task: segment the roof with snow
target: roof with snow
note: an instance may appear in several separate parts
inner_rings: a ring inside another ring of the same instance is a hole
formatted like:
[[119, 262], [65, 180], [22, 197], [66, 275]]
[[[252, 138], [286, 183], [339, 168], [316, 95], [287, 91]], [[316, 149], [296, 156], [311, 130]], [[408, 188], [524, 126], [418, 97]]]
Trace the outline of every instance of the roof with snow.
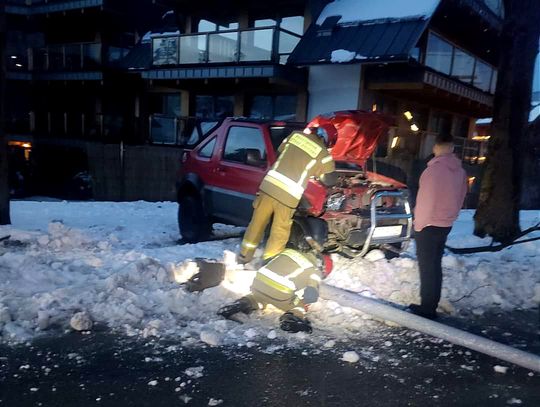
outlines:
[[430, 19], [441, 0], [416, 0], [412, 2], [408, 0], [335, 0], [324, 8], [315, 24], [311, 25], [289, 59], [289, 63], [304, 65], [323, 63], [349, 63], [408, 60], [411, 50], [416, 44], [422, 34], [426, 29]]

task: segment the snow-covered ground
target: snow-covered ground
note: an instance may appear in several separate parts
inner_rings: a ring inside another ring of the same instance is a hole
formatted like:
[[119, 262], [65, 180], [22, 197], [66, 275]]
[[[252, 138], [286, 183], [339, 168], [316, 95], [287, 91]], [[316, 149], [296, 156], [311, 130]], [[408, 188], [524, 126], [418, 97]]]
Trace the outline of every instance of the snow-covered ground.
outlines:
[[[262, 341], [275, 341], [275, 347], [307, 341], [323, 344], [376, 329], [377, 324], [367, 316], [329, 301], [321, 301], [312, 308], [310, 316], [315, 328], [313, 336], [284, 334], [277, 327], [278, 312], [270, 307], [261, 314], [252, 315], [244, 325], [222, 319], [215, 314], [219, 307], [237, 298], [248, 291], [254, 273], [231, 267], [224, 283], [201, 294], [186, 293], [178, 283], [194, 272], [185, 261], [197, 257], [222, 259], [227, 251], [236, 253], [240, 242], [238, 238], [190, 245], [179, 245], [176, 221], [177, 205], [173, 203], [47, 202], [16, 201], [12, 203], [12, 226], [0, 227], [0, 236], [11, 235], [11, 241], [18, 241], [0, 249], [0, 342], [14, 342], [27, 340], [48, 330], [54, 333], [56, 328], [69, 329], [72, 316], [82, 311], [73, 321], [80, 324], [86, 315], [99, 325], [105, 325], [131, 336], [175, 337], [184, 346], [205, 344], [216, 345], [252, 346]], [[530, 242], [500, 252], [463, 256], [445, 255], [443, 263], [445, 275], [441, 307], [448, 312], [470, 311], [479, 314], [491, 309], [532, 308], [540, 302], [539, 242]], [[400, 258], [388, 261], [377, 251], [371, 251], [365, 259], [338, 259], [333, 273], [327, 281], [331, 284], [405, 305], [418, 299], [418, 278], [413, 245]], [[487, 243], [472, 236], [472, 211], [463, 211], [450, 236], [449, 245], [468, 246]], [[540, 211], [522, 214], [522, 227], [540, 221]], [[217, 234], [239, 231], [233, 227], [218, 225]]]

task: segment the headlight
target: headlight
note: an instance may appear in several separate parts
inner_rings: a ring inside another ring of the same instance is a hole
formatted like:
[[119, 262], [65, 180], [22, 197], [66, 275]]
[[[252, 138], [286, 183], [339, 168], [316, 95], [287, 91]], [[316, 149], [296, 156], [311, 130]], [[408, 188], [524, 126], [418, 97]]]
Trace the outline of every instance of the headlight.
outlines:
[[344, 195], [340, 193], [336, 193], [336, 194], [331, 195], [328, 199], [326, 204], [327, 210], [336, 211], [340, 211], [342, 207], [345, 200], [345, 196]]

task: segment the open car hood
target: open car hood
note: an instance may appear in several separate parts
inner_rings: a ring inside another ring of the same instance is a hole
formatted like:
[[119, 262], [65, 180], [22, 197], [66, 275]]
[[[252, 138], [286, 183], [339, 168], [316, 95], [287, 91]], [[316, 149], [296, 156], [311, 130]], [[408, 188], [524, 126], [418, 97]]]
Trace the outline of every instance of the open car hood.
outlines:
[[358, 164], [363, 167], [376, 148], [380, 138], [385, 136], [390, 126], [394, 125], [394, 120], [390, 117], [379, 113], [356, 110], [349, 110], [347, 111], [340, 111], [315, 117], [308, 125], [308, 127], [315, 127], [323, 125], [332, 125], [337, 131], [337, 139], [332, 147], [331, 153], [335, 161], [343, 161]]

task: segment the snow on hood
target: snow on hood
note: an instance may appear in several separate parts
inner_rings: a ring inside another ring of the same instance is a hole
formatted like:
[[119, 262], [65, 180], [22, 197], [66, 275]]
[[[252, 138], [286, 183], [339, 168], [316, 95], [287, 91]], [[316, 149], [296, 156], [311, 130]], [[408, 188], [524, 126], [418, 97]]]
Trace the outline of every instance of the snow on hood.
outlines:
[[328, 17], [341, 16], [337, 24], [343, 24], [386, 19], [424, 18], [428, 18], [432, 15], [439, 4], [441, 0], [339, 0], [335, 0], [324, 8], [317, 20], [317, 25], [322, 25]]
[[387, 116], [372, 112], [360, 111], [352, 111], [342, 111], [316, 116], [308, 125], [308, 127], [315, 127], [323, 125], [332, 125], [337, 131], [337, 139], [331, 151], [334, 160], [354, 163], [363, 166], [369, 158], [377, 146], [380, 137], [386, 134], [390, 126], [393, 125], [393, 120]]
[[444, 165], [452, 171], [457, 171], [462, 168], [462, 165], [460, 160], [452, 153], [448, 154], [446, 154], [438, 156], [433, 158], [428, 162], [428, 166], [431, 166], [440, 163]]

